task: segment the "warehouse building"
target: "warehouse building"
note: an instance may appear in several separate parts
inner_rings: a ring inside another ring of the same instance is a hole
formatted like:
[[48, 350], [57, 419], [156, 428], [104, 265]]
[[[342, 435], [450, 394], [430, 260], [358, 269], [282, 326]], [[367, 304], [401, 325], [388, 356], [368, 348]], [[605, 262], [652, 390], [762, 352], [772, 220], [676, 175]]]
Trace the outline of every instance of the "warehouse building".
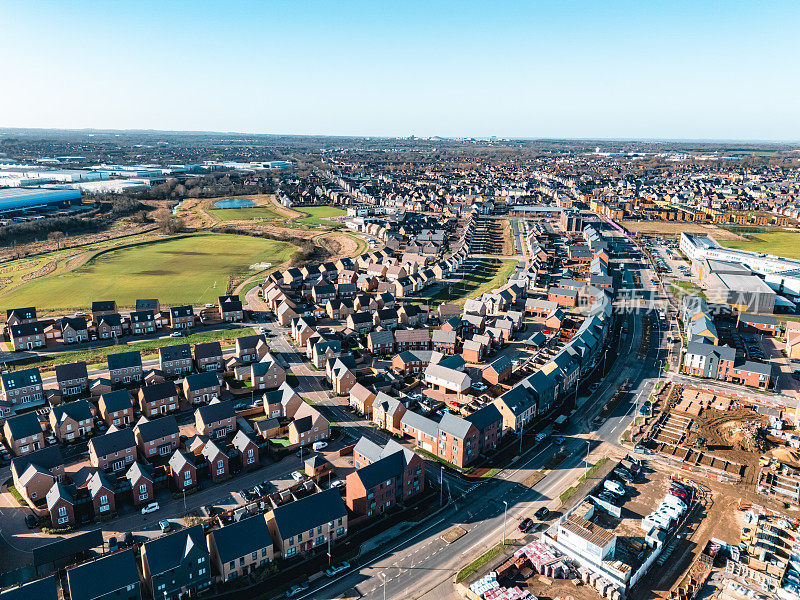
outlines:
[[4, 214], [28, 211], [39, 209], [50, 209], [61, 208], [81, 203], [81, 191], [76, 189], [52, 189], [30, 188], [5, 188], [0, 190], [0, 214]]

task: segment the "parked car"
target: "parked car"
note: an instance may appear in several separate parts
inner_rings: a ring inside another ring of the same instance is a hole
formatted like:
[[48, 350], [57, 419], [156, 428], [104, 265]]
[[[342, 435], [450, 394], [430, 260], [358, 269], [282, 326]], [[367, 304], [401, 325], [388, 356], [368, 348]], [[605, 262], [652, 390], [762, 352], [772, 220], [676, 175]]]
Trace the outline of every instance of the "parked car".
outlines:
[[108, 550], [109, 552], [113, 552], [118, 551], [120, 547], [117, 538], [113, 536], [111, 536], [108, 541]]
[[544, 520], [548, 518], [549, 514], [549, 509], [543, 506], [544, 507], [540, 507], [534, 514], [534, 517], [539, 520]]
[[338, 565], [334, 565], [328, 568], [325, 572], [328, 577], [332, 577], [343, 571], [344, 571], [350, 568], [350, 562], [345, 561]]
[[314, 442], [312, 446], [313, 450], [315, 451], [319, 451], [324, 449], [328, 446], [328, 442]]
[[163, 533], [169, 532], [171, 529], [171, 525], [169, 521], [167, 520], [162, 520], [158, 522], [160, 529]]
[[337, 479], [332, 481], [331, 482], [329, 486], [331, 488], [340, 488], [345, 486], [345, 482], [342, 480]]
[[607, 491], [604, 491], [598, 494], [597, 498], [612, 505], [617, 506], [619, 502], [619, 499]]
[[144, 515], [154, 512], [160, 509], [160, 506], [158, 502], [152, 502], [147, 505], [141, 509], [141, 514]]
[[182, 337], [182, 332], [178, 331], [176, 331], [169, 334], [171, 335], [169, 337], [177, 338], [175, 337]]
[[560, 446], [564, 444], [565, 438], [562, 436], [555, 436], [553, 440], [554, 444]]
[[625, 496], [625, 489], [622, 484], [616, 481], [612, 480], [606, 480], [603, 485], [604, 489], [618, 496]]
[[299, 471], [295, 471], [291, 473], [291, 477], [296, 481], [302, 481], [304, 478], [303, 474]]
[[234, 410], [236, 411], [243, 410], [247, 408], [247, 404], [242, 402], [241, 402], [234, 405]]
[[25, 525], [29, 528], [27, 529], [32, 529], [36, 528], [38, 524], [38, 520], [35, 515], [31, 514], [27, 514], [24, 519], [25, 523]]
[[535, 522], [530, 518], [524, 518], [518, 525], [518, 530], [523, 533], [525, 533], [529, 531]]
[[481, 382], [476, 382], [472, 384], [473, 389], [478, 390], [476, 391], [482, 392], [488, 389], [487, 385]]
[[302, 583], [300, 584], [296, 584], [291, 587], [287, 590], [285, 595], [288, 599], [296, 596], [300, 594], [309, 588], [309, 585], [306, 583]]

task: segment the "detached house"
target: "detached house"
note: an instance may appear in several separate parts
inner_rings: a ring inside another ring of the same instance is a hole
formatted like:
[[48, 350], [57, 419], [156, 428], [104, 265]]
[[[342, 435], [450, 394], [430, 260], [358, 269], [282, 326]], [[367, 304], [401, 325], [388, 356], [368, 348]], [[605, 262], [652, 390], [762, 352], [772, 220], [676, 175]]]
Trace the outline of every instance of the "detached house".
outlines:
[[207, 342], [196, 344], [194, 348], [194, 354], [197, 370], [201, 372], [206, 371], [218, 372], [223, 370], [223, 353], [219, 342]]
[[179, 407], [179, 401], [178, 390], [173, 382], [167, 381], [165, 382], [144, 386], [138, 392], [139, 411], [150, 419], [158, 416], [177, 411]]
[[118, 472], [128, 469], [137, 459], [137, 448], [135, 435], [132, 429], [115, 429], [91, 439], [88, 443], [90, 464], [103, 471], [111, 471]]
[[317, 409], [305, 402], [301, 402], [294, 414], [289, 425], [289, 440], [291, 444], [298, 444], [302, 446], [308, 445], [314, 442], [324, 440], [330, 438], [330, 422], [324, 417], [320, 413]]
[[23, 308], [9, 309], [8, 308], [6, 322], [7, 327], [27, 323], [31, 323], [37, 321], [37, 313], [35, 307], [27, 307]]
[[170, 308], [170, 326], [174, 329], [187, 329], [193, 327], [195, 322], [194, 308], [190, 305], [183, 306], [175, 306]]
[[159, 369], [167, 375], [176, 377], [187, 374], [192, 372], [192, 354], [189, 344], [178, 344], [159, 348]]
[[214, 400], [209, 404], [196, 409], [195, 414], [195, 428], [201, 435], [205, 435], [213, 439], [217, 439], [222, 438], [234, 432], [236, 428], [236, 418], [233, 406], [233, 402], [227, 401]]
[[174, 416], [169, 415], [150, 421], [145, 417], [141, 417], [134, 428], [139, 452], [149, 460], [159, 457], [170, 456], [178, 447], [180, 441], [177, 422]]
[[267, 354], [258, 362], [250, 365], [250, 379], [252, 387], [259, 390], [279, 388], [286, 380], [286, 370], [280, 365], [272, 354]]
[[243, 364], [248, 364], [259, 360], [265, 356], [269, 351], [269, 347], [265, 335], [261, 334], [260, 335], [244, 336], [236, 338], [236, 348], [234, 356]]
[[95, 515], [101, 517], [115, 512], [116, 508], [114, 484], [104, 472], [97, 471], [88, 479], [87, 489], [92, 500]]
[[123, 325], [121, 315], [117, 313], [105, 314], [93, 319], [94, 326], [93, 327], [96, 332], [98, 339], [110, 339], [122, 337], [123, 332]]
[[135, 506], [147, 505], [155, 496], [155, 479], [154, 470], [149, 464], [134, 462], [125, 475], [131, 485], [132, 495], [132, 499]]
[[29, 368], [0, 374], [0, 400], [10, 403], [15, 411], [43, 403], [44, 398], [41, 375], [38, 368]]
[[140, 351], [130, 351], [113, 354], [109, 354], [107, 358], [110, 379], [113, 384], [117, 385], [121, 384], [125, 385], [134, 382], [139, 382], [142, 378], [142, 363]]
[[226, 322], [241, 322], [244, 318], [244, 313], [242, 303], [238, 295], [227, 295], [218, 297], [220, 314], [222, 320]]
[[96, 301], [92, 302], [91, 311], [93, 321], [97, 322], [98, 318], [105, 315], [118, 313], [116, 301], [111, 300], [109, 301]]
[[53, 407], [49, 415], [49, 423], [56, 437], [62, 442], [71, 441], [84, 436], [93, 430], [94, 426], [94, 417], [92, 411], [92, 405], [86, 400], [77, 400], [77, 401], [66, 403]]
[[66, 344], [79, 343], [88, 341], [89, 336], [86, 319], [82, 317], [68, 318], [70, 317], [63, 317], [54, 325], [61, 333], [61, 341]]
[[228, 455], [213, 440], [209, 440], [203, 447], [201, 454], [204, 459], [208, 463], [209, 475], [214, 483], [228, 479], [231, 475]]
[[16, 351], [44, 347], [46, 344], [45, 326], [39, 322], [27, 322], [9, 326], [8, 329], [12, 348]]
[[15, 456], [19, 456], [33, 452], [38, 450], [44, 448], [44, 436], [42, 426], [39, 421], [38, 416], [32, 412], [15, 416], [7, 419], [3, 425], [3, 436], [9, 446], [11, 453]]
[[135, 311], [130, 313], [130, 327], [132, 335], [144, 335], [152, 333], [156, 331], [155, 316], [153, 310], [144, 310], [140, 311]]
[[88, 392], [88, 388], [89, 384], [87, 368], [85, 361], [80, 361], [72, 363], [56, 365], [55, 372], [58, 387], [62, 397], [76, 396]]
[[168, 462], [173, 485], [175, 490], [181, 490], [195, 487], [198, 483], [197, 472], [197, 468], [193, 461], [193, 455], [181, 450], [176, 450], [170, 458]]
[[206, 404], [215, 398], [219, 398], [221, 391], [221, 386], [219, 378], [215, 372], [204, 372], [186, 376], [183, 382], [183, 390], [184, 396], [191, 405]]
[[130, 395], [128, 391], [123, 389], [102, 394], [98, 402], [98, 408], [101, 416], [108, 424], [117, 427], [124, 427], [132, 424], [134, 417], [133, 403]]
[[259, 467], [259, 448], [255, 441], [243, 431], [239, 429], [232, 439], [231, 444], [239, 455], [242, 467], [245, 471]]
[[31, 504], [41, 504], [45, 499], [47, 493], [55, 482], [62, 481], [65, 476], [65, 462], [59, 446], [51, 446], [37, 451], [28, 453], [13, 459], [11, 465], [11, 469], [13, 484], [23, 497]]

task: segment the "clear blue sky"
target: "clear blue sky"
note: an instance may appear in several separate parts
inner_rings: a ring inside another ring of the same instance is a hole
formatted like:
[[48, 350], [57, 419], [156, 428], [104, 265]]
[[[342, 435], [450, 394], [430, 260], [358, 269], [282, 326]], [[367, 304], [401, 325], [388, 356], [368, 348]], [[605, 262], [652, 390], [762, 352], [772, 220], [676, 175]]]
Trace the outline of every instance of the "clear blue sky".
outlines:
[[406, 135], [800, 140], [800, 1], [759, 2], [717, 1], [522, 1], [394, 2], [374, 0], [368, 2], [283, 0], [243, 1], [70, 1], [0, 0], [0, 127], [28, 127], [210, 130], [267, 133], [401, 136]]

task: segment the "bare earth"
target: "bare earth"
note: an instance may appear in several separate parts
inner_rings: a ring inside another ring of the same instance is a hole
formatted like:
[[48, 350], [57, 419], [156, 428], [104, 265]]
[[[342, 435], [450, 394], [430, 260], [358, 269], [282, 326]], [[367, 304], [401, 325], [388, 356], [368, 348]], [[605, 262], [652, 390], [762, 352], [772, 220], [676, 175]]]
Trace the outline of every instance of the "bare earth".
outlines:
[[622, 220], [621, 225], [630, 231], [636, 233], [647, 233], [678, 236], [681, 232], [694, 233], [706, 233], [719, 240], [741, 240], [745, 238], [714, 225], [689, 222], [673, 222]]

